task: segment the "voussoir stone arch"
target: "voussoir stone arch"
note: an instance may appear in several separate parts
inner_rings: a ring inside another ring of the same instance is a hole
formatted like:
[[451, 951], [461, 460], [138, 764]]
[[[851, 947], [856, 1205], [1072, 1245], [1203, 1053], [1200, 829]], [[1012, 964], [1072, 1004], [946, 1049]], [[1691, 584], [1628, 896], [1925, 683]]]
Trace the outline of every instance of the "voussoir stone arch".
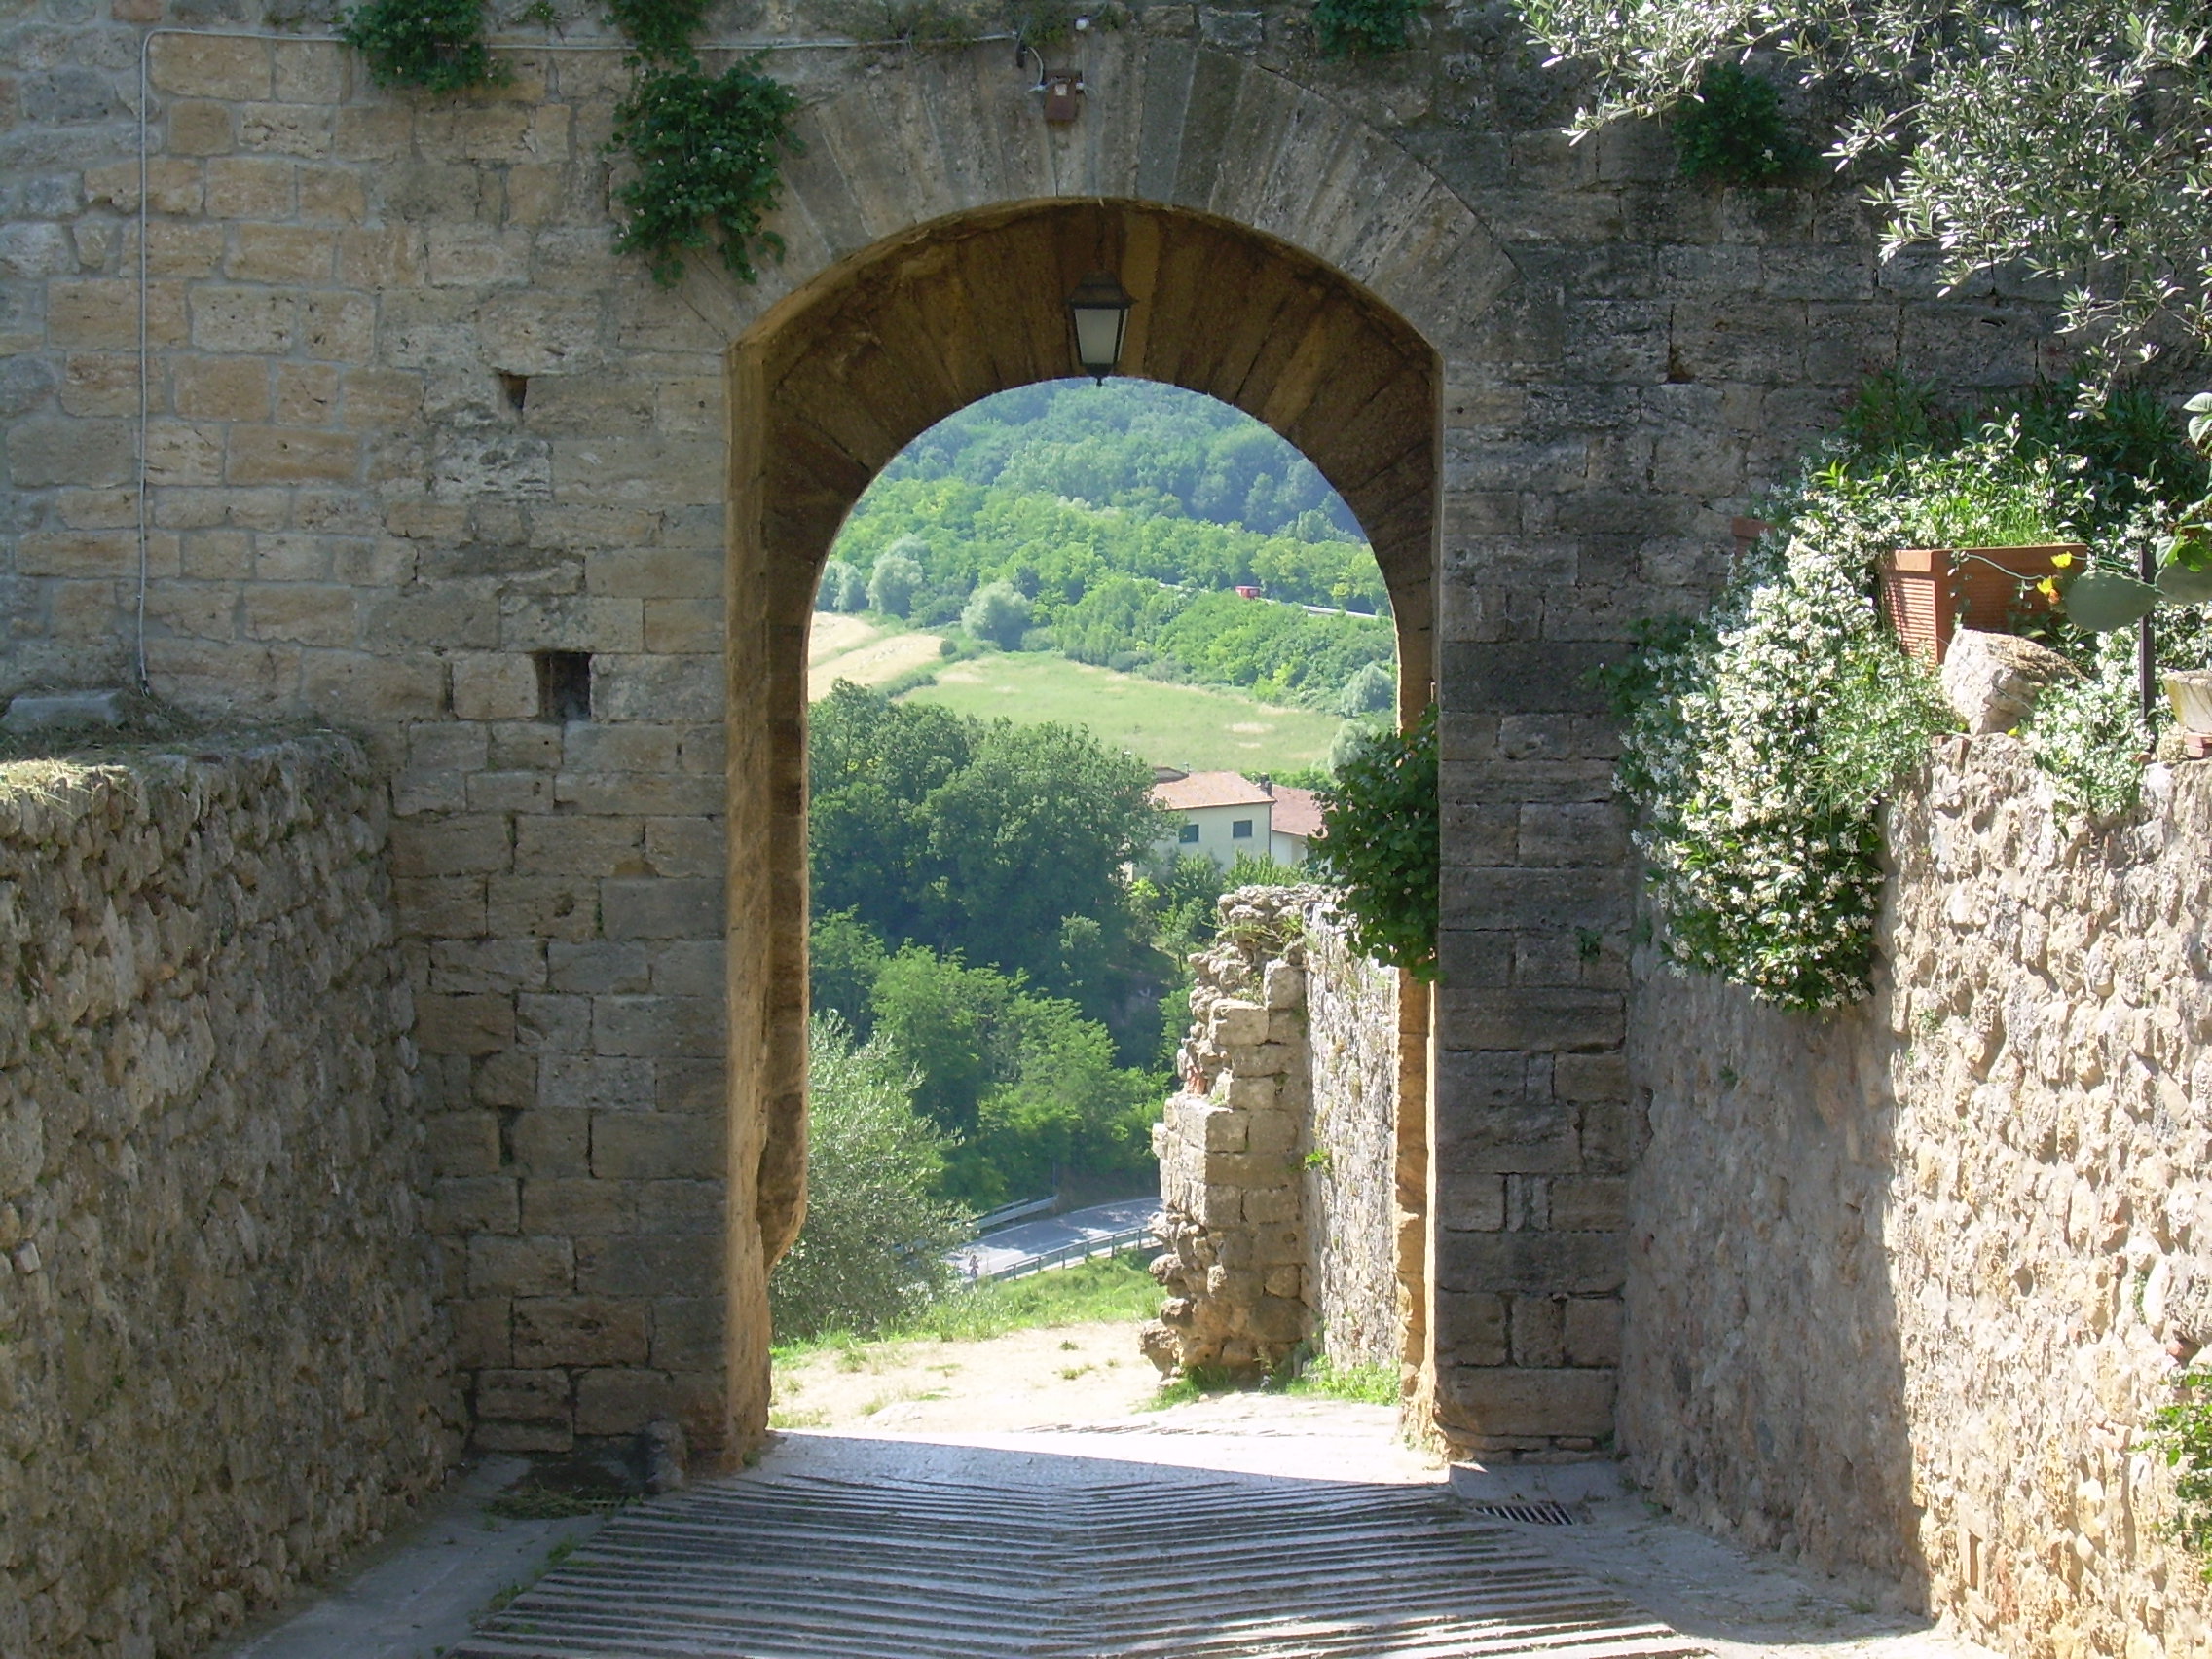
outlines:
[[[805, 650], [815, 584], [838, 527], [876, 472], [933, 423], [990, 393], [1072, 371], [1063, 298], [1088, 270], [1113, 268], [1137, 299], [1122, 368], [1242, 407], [1297, 445], [1346, 498], [1374, 544], [1398, 614], [1404, 702], [1416, 710], [1432, 698], [1445, 363], [1465, 350], [1517, 273], [1468, 206], [1400, 149], [1339, 107], [1242, 60], [1171, 42], [1101, 42], [1086, 69], [1091, 94], [1072, 129], [1049, 129], [1003, 53], [979, 50], [927, 56], [867, 79], [805, 113], [774, 228], [785, 254], [746, 290], [704, 271], [687, 280], [686, 298], [732, 338], [729, 612], [731, 1186], [728, 1353], [733, 1444], [764, 1427], [768, 1382], [765, 1274], [803, 1223], [805, 1142]], [[1407, 998], [1402, 1085], [1425, 1101], [1426, 1004]], [[1425, 1266], [1406, 1260], [1409, 1357], [1418, 1357]], [[1407, 1193], [1418, 1209], [1419, 1147], [1409, 1147]], [[1417, 1139], [1426, 1114], [1405, 1114]]]
[[697, 267], [684, 292], [735, 339], [831, 268], [938, 222], [1014, 204], [1079, 199], [1143, 202], [1214, 216], [1302, 251], [1373, 293], [1445, 355], [1471, 337], [1517, 274], [1502, 245], [1465, 202], [1415, 157], [1349, 111], [1246, 59], [1170, 40], [1107, 34], [1092, 41], [1083, 116], [1059, 129], [1041, 122], [1029, 75], [1015, 72], [1000, 46], [929, 54], [856, 81], [799, 117], [793, 132], [804, 148], [785, 161], [783, 203], [767, 224], [785, 241], [784, 257], [762, 262], [758, 284], [741, 288], [705, 264]]

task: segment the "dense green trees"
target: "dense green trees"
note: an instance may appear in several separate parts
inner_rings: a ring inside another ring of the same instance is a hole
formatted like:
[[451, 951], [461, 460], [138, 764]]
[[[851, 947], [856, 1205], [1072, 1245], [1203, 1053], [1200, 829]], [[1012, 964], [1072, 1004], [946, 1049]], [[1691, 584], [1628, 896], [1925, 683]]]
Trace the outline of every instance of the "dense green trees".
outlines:
[[1121, 871], [1146, 855], [1158, 832], [1149, 768], [1132, 756], [1108, 751], [1081, 728], [968, 719], [934, 706], [899, 703], [858, 686], [840, 685], [812, 711], [810, 849], [818, 912], [850, 911], [893, 947], [911, 942], [1023, 975], [1049, 993], [1075, 997], [1093, 1018], [1105, 1014], [1115, 995], [1115, 963], [1125, 968], [1138, 935]]
[[874, 1038], [916, 1067], [915, 1105], [950, 1138], [944, 1190], [979, 1207], [1052, 1191], [1065, 1174], [1136, 1176], [1149, 1155], [1148, 1129], [1165, 1091], [1161, 1078], [1117, 1064], [1112, 1034], [1067, 1000], [1034, 994], [1023, 977], [910, 945], [881, 960], [867, 997]]
[[[1167, 1061], [1188, 1021], [1186, 956], [1212, 936], [1225, 875], [1205, 858], [1157, 859], [1149, 769], [1070, 727], [979, 721], [843, 684], [816, 708], [812, 753], [813, 1000], [912, 1073], [911, 1101], [938, 1136], [939, 1190], [977, 1208], [1052, 1189], [1066, 1179], [1137, 1182], [1149, 1161], [1148, 1128], [1171, 1085]], [[1250, 863], [1228, 880], [1285, 880], [1294, 873]]]
[[1274, 432], [1228, 405], [1169, 386], [1119, 377], [1099, 386], [1074, 381], [1032, 386], [987, 398], [950, 417], [914, 441], [887, 470], [887, 480], [954, 478], [1022, 493], [1122, 506], [1150, 515], [1169, 514], [1315, 541], [1331, 537], [1356, 543], [1362, 538], [1355, 519], [1309, 461]]
[[970, 635], [1012, 650], [1018, 647], [1031, 620], [1031, 602], [1010, 583], [1002, 580], [977, 586], [962, 609], [961, 628]]
[[855, 612], [866, 608], [868, 601], [867, 577], [849, 562], [833, 558], [827, 563], [819, 585], [816, 608], [821, 611]]
[[[1269, 698], [1331, 705], [1362, 668], [1390, 663], [1395, 644], [1381, 571], [1344, 505], [1294, 448], [1236, 410], [1175, 388], [1121, 380], [1103, 387], [1045, 385], [984, 400], [926, 432], [866, 492], [842, 532], [822, 590], [824, 607], [841, 608], [864, 583], [870, 608], [931, 626], [954, 624], [1005, 649], [1055, 647], [1078, 659], [1166, 679], [1243, 686]], [[1259, 588], [1271, 605], [1233, 597], [1235, 587]]]
[[901, 479], [888, 470], [864, 496], [839, 537], [836, 555], [866, 570], [908, 536], [919, 540], [897, 549], [925, 566], [924, 595], [932, 598], [964, 595], [983, 580], [1006, 579], [1042, 606], [1056, 608], [1113, 574], [1131, 574], [1200, 590], [1257, 584], [1281, 600], [1386, 614], [1388, 599], [1371, 551], [1364, 542], [1332, 538], [1309, 540], [1184, 518], [952, 479]]
[[808, 1149], [809, 1203], [804, 1232], [770, 1276], [769, 1299], [776, 1332], [785, 1340], [838, 1328], [869, 1333], [913, 1312], [948, 1286], [952, 1274], [942, 1255], [971, 1232], [967, 1211], [939, 1195], [948, 1138], [913, 1106], [914, 1074], [908, 1062], [885, 1041], [859, 1042], [837, 1014], [818, 1014], [808, 1028], [811, 1105]]

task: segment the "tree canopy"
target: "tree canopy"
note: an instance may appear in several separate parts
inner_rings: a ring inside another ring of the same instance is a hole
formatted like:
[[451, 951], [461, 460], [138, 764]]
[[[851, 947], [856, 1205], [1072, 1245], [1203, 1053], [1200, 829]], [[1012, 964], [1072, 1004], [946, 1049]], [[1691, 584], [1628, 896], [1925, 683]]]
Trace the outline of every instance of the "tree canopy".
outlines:
[[1114, 964], [1125, 970], [1142, 943], [1123, 872], [1147, 855], [1158, 832], [1150, 768], [1132, 756], [1107, 750], [1084, 728], [969, 719], [934, 706], [893, 702], [876, 692], [842, 683], [812, 711], [810, 844], [815, 904], [822, 913], [849, 910], [893, 948], [912, 942], [1026, 977], [1047, 992], [1076, 996], [1095, 1018], [1114, 1001]]
[[847, 1023], [834, 1012], [817, 1014], [809, 1026], [810, 1106], [807, 1216], [801, 1235], [769, 1276], [769, 1298], [774, 1326], [780, 1338], [804, 1337], [836, 1328], [868, 1334], [914, 1312], [949, 1285], [951, 1274], [942, 1254], [972, 1233], [969, 1212], [939, 1195], [949, 1140], [911, 1101], [916, 1078], [905, 1059], [882, 1040], [859, 1043]]
[[1038, 384], [987, 397], [946, 419], [913, 441], [886, 470], [885, 481], [954, 479], [1029, 494], [1240, 527], [1262, 535], [1361, 543], [1357, 521], [1310, 461], [1267, 426], [1225, 403], [1172, 387], [1119, 376], [1098, 387], [1084, 380]]
[[1664, 116], [1690, 98], [1714, 61], [1770, 61], [1787, 70], [1834, 120], [1833, 159], [1874, 163], [1872, 195], [1888, 216], [1890, 251], [1920, 244], [1936, 249], [1951, 282], [2016, 261], [2066, 287], [2065, 322], [2112, 363], [2156, 350], [2162, 335], [2212, 345], [2212, 62], [2202, 7], [2185, 0], [2060, 0], [2019, 8], [1968, 0], [1822, 0], [1812, 5], [1748, 0], [1520, 0], [1520, 11], [1537, 39], [1589, 73], [1590, 96], [1577, 121], [1586, 129], [1621, 115]]

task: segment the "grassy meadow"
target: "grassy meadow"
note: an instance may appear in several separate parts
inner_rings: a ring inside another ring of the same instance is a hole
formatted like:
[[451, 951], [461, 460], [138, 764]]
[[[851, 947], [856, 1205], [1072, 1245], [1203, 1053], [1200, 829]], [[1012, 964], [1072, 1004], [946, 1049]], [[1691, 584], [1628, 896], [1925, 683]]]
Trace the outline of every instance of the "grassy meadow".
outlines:
[[1229, 691], [1169, 683], [1075, 662], [1056, 653], [1026, 652], [988, 656], [945, 665], [935, 682], [905, 694], [913, 700], [940, 703], [963, 715], [1087, 725], [1104, 743], [1129, 751], [1147, 761], [1192, 769], [1273, 773], [1323, 762], [1341, 721], [1333, 714], [1267, 705]]

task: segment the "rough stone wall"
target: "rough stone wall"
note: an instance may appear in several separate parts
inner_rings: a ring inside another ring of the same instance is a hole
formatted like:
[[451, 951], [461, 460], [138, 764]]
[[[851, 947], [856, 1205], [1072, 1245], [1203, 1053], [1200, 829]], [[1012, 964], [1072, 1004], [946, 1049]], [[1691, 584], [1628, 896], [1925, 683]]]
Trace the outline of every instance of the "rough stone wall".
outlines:
[[1620, 1435], [1635, 1475], [1665, 1501], [1709, 1526], [1830, 1566], [1868, 1568], [1984, 1642], [2038, 1658], [2202, 1651], [2212, 1632], [2206, 1584], [2161, 1538], [2169, 1477], [2139, 1438], [2181, 1360], [2211, 1340], [2212, 973], [2205, 933], [2212, 914], [2212, 764], [2152, 769], [2149, 806], [2134, 824], [2102, 830], [2064, 821], [2014, 739], [1950, 739], [1888, 824], [1894, 869], [1881, 930], [1884, 970], [1872, 1002], [1825, 1023], [1776, 1014], [1714, 980], [1641, 974], [1631, 1049], [1651, 1140], [1635, 1176]]
[[1316, 1345], [1338, 1366], [1398, 1366], [1403, 1356], [1400, 1284], [1397, 1101], [1399, 1065], [1398, 974], [1353, 952], [1323, 907], [1309, 904], [1304, 912], [1305, 1014], [1309, 1120], [1305, 1139], [1320, 1156], [1305, 1161], [1304, 1205], [1309, 1236], [1308, 1290], [1317, 1322]]
[[1161, 1168], [1162, 1238], [1168, 1247], [1153, 1269], [1171, 1298], [1146, 1336], [1146, 1348], [1160, 1365], [1247, 1377], [1275, 1370], [1309, 1343], [1339, 1364], [1397, 1364], [1400, 1356], [1395, 1105], [1398, 1031], [1394, 974], [1349, 953], [1323, 888], [1252, 886], [1220, 901], [1221, 932], [1215, 945], [1194, 957], [1193, 1026], [1177, 1062], [1184, 1086], [1168, 1102], [1154, 1141]]
[[410, 995], [393, 943], [383, 789], [351, 742], [317, 740], [89, 765], [23, 761], [0, 773], [0, 1651], [12, 1655], [184, 1654], [377, 1531], [442, 1475], [461, 1426], [417, 1199], [422, 1132], [413, 1093]]
[[[1879, 262], [1855, 192], [1688, 188], [1656, 129], [1565, 141], [1572, 90], [1495, 7], [1432, 9], [1408, 53], [1336, 62], [1318, 56], [1309, 8], [1137, 3], [1124, 28], [1091, 32], [1083, 120], [1049, 132], [1005, 46], [863, 48], [846, 0], [718, 7], [712, 36], [762, 48], [806, 104], [775, 228], [790, 251], [749, 291], [705, 269], [666, 292], [609, 248], [610, 112], [628, 77], [596, 4], [558, 0], [556, 40], [512, 0], [488, 7], [507, 83], [450, 98], [377, 89], [321, 27], [332, 0], [22, 0], [0, 25], [0, 688], [127, 681], [135, 667], [140, 558], [152, 686], [187, 706], [343, 720], [392, 766], [393, 860], [432, 1125], [436, 1229], [483, 1445], [546, 1448], [681, 1414], [699, 1448], [727, 1437], [728, 1355], [764, 1380], [766, 1333], [722, 1316], [744, 1230], [723, 1231], [726, 1161], [738, 1161], [740, 1223], [768, 1163], [791, 1220], [795, 1147], [725, 1134], [731, 1109], [802, 1117], [790, 1071], [725, 1077], [727, 1051], [796, 1052], [799, 853], [798, 709], [747, 709], [762, 640], [799, 674], [810, 571], [728, 578], [732, 342], [753, 339], [823, 274], [917, 255], [917, 228], [1054, 199], [1161, 203], [1307, 250], [1404, 318], [1438, 354], [1434, 462], [1377, 495], [1383, 527], [1438, 552], [1432, 597], [1445, 822], [1429, 1303], [1417, 1309], [1440, 1426], [1487, 1456], [1592, 1444], [1611, 1428], [1612, 1374], [1554, 1314], [1619, 1290], [1629, 1105], [1622, 1060], [1628, 878], [1610, 793], [1610, 728], [1581, 675], [1643, 614], [1695, 608], [1717, 579], [1731, 516], [1791, 464], [1866, 371], [1894, 366], [1966, 389], [2021, 384], [2039, 369], [2039, 306], [1997, 288], [1939, 299], [1930, 261]], [[1289, 354], [1303, 328], [1296, 290], [1255, 253], [1251, 317], [1188, 344], [1142, 311], [1166, 379], [1228, 348], [1270, 350], [1263, 412], [1301, 402], [1334, 432], [1368, 429], [1351, 375]], [[839, 514], [872, 470], [826, 443], [761, 482], [746, 512]], [[768, 986], [733, 1022], [724, 1008], [725, 850], [783, 896], [746, 908], [734, 965]], [[534, 654], [592, 655], [590, 719], [540, 719]], [[942, 350], [947, 376], [1001, 356], [987, 318]], [[724, 741], [739, 718], [777, 721], [783, 744]], [[824, 375], [875, 345], [832, 330]], [[940, 313], [897, 331], [936, 339]]]

